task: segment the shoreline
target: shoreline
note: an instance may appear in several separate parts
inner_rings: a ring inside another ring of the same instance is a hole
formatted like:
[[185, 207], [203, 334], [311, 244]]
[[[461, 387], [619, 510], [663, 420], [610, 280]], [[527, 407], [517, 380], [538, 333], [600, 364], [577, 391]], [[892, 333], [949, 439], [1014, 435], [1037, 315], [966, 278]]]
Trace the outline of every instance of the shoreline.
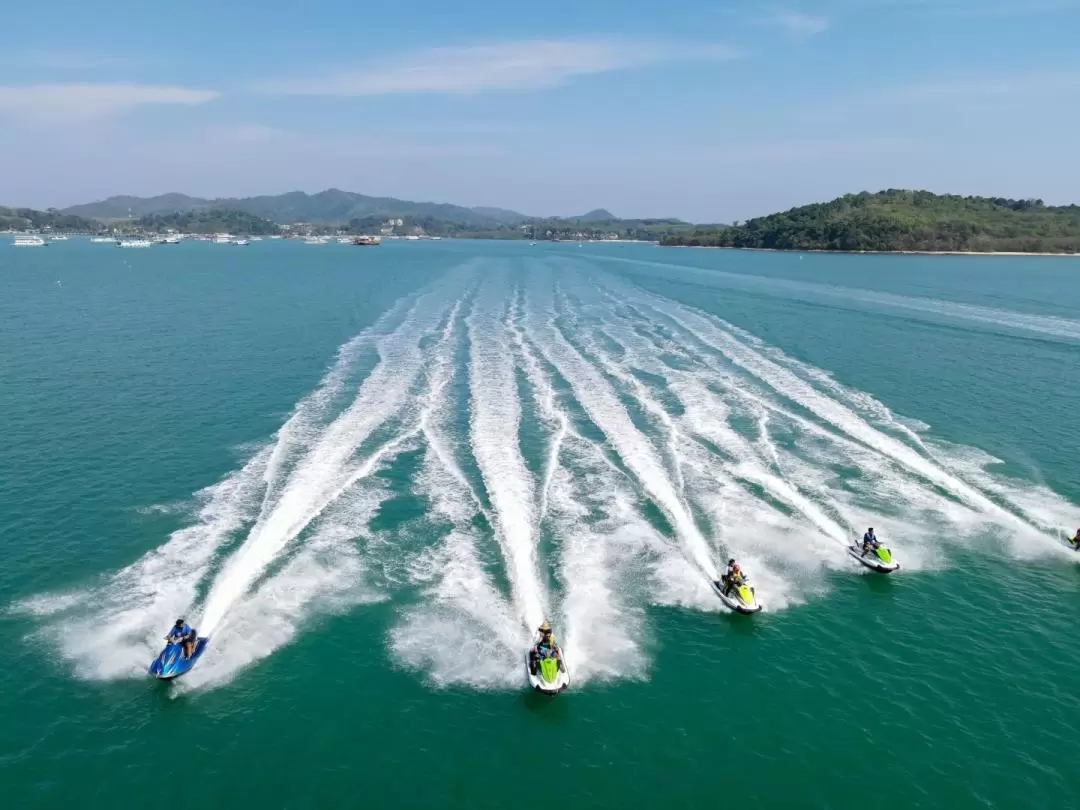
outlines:
[[701, 245], [660, 245], [660, 247], [671, 248], [748, 251], [796, 254], [869, 255], [895, 256], [906, 255], [935, 256], [1023, 257], [1051, 257], [1080, 258], [1080, 253], [1047, 252], [995, 251], [951, 251], [905, 250], [892, 251], [872, 250], [855, 251], [845, 250], [762, 248]]

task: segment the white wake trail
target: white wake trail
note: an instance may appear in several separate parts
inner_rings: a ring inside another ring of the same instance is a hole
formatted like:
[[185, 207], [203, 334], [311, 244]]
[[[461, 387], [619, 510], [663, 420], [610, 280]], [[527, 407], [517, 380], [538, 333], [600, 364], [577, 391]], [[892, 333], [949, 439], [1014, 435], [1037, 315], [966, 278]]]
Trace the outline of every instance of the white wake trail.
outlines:
[[103, 680], [144, 676], [148, 662], [161, 650], [163, 632], [177, 616], [184, 615], [196, 599], [199, 582], [204, 578], [216, 554], [233, 533], [255, 517], [260, 501], [271, 450], [265, 447], [228, 478], [196, 494], [201, 503], [195, 523], [174, 532], [165, 544], [112, 575], [101, 585], [85, 590], [34, 597], [14, 606], [14, 611], [47, 618], [47, 624], [37, 633], [56, 648], [73, 665], [76, 677]]
[[520, 432], [521, 408], [513, 354], [513, 329], [506, 323], [510, 315], [509, 284], [505, 274], [492, 274], [485, 282], [467, 319], [470, 348], [469, 384], [471, 399], [470, 433], [473, 452], [493, 506], [496, 532], [506, 560], [510, 584], [522, 624], [529, 628], [537, 627], [544, 617], [545, 603], [537, 569], [535, 495], [534, 482], [521, 455]]
[[550, 377], [520, 321], [528, 307], [524, 294], [520, 295], [515, 312], [516, 345], [540, 416], [551, 429], [540, 497], [539, 520], [557, 541], [563, 617], [557, 624], [566, 632], [562, 645], [577, 685], [588, 681], [643, 676], [648, 662], [639, 644], [644, 632], [643, 585], [634, 572], [644, 566], [643, 559], [664, 542], [633, 508], [634, 499], [621, 470], [617, 469], [595, 443], [586, 439], [573, 428], [569, 413], [562, 407]]
[[530, 300], [530, 307], [526, 314], [526, 326], [535, 343], [573, 389], [575, 397], [605, 436], [648, 494], [672, 522], [678, 537], [697, 566], [711, 579], [716, 579], [716, 570], [709, 545], [678, 495], [676, 487], [656, 455], [648, 439], [636, 428], [627, 412], [608, 382], [566, 339], [555, 324], [550, 313], [554, 312], [555, 304], [552, 291], [541, 286]]
[[549, 442], [540, 489], [538, 512], [538, 522], [542, 522], [546, 515], [553, 479], [556, 473], [563, 444], [571, 432], [570, 420], [565, 411], [557, 405], [555, 392], [519, 322], [524, 310], [524, 291], [519, 289], [519, 294], [514, 303], [514, 310], [511, 322], [516, 349], [533, 392], [538, 411], [543, 419], [555, 427]]
[[[1014, 537], [1037, 543], [1044, 551], [1059, 550], [1059, 545], [1047, 536], [1048, 527], [1024, 499], [1011, 500], [1007, 509], [988, 496], [984, 490], [953, 470], [949, 462], [935, 458], [921, 439], [916, 440], [917, 449], [872, 425], [847, 403], [824, 393], [798, 374], [798, 363], [777, 361], [777, 349], [765, 349], [758, 340], [717, 318], [636, 288], [619, 285], [622, 290], [646, 309], [654, 311], [692, 339], [724, 358], [765, 386], [775, 395], [805, 409], [838, 433], [830, 436], [832, 441], [846, 440], [858, 444], [951, 496], [971, 510], [1011, 528]], [[773, 403], [762, 400], [764, 406], [801, 424], [811, 432], [822, 434], [822, 428]], [[890, 414], [890, 427], [910, 435]], [[889, 481], [901, 487], [909, 486], [892, 475]], [[863, 402], [859, 410], [871, 410], [881, 405], [873, 406]], [[916, 500], [923, 499], [923, 493], [917, 493]]]
[[[845, 547], [850, 540], [850, 531], [839, 524], [777, 472], [783, 467], [777, 446], [768, 441], [769, 411], [732, 384], [723, 400], [701, 382], [701, 372], [687, 372], [672, 368], [656, 356], [659, 349], [633, 330], [616, 322], [607, 328], [618, 328], [617, 337], [627, 348], [634, 363], [651, 373], [664, 379], [670, 392], [675, 394], [684, 409], [684, 414], [680, 421], [688, 432], [701, 437], [732, 455], [735, 462], [712, 472], [715, 477], [744, 479], [756, 483], [778, 500], [800, 513], [821, 533]], [[759, 435], [756, 446], [748, 439], [732, 429], [727, 420], [733, 406], [740, 406], [756, 419]], [[686, 355], [681, 348], [668, 346], [666, 350]]]
[[859, 310], [865, 310], [865, 303], [907, 312], [916, 312], [956, 321], [1028, 332], [1050, 339], [1073, 341], [1080, 340], [1080, 320], [1057, 316], [1032, 314], [1014, 310], [950, 301], [946, 299], [912, 296], [777, 277], [738, 273], [696, 267], [669, 262], [652, 261], [599, 255], [596, 260], [631, 267], [647, 267], [661, 269], [668, 274], [681, 274], [704, 286], [744, 290], [798, 300], [823, 300], [835, 305], [850, 301], [856, 304]]
[[481, 688], [515, 686], [521, 683], [521, 651], [529, 639], [513, 607], [494, 584], [477, 549], [479, 534], [472, 522], [480, 508], [467, 480], [444, 444], [438, 451], [431, 437], [437, 437], [442, 445], [441, 428], [429, 425], [423, 472], [415, 484], [428, 501], [428, 510], [423, 521], [444, 532], [440, 544], [424, 550], [409, 565], [410, 580], [421, 587], [426, 601], [404, 611], [400, 621], [390, 632], [391, 650], [408, 667], [424, 672], [437, 687], [462, 683]]
[[354, 482], [372, 473], [386, 458], [404, 444], [405, 436], [391, 440], [358, 463], [353, 459], [362, 444], [406, 405], [411, 389], [427, 360], [422, 340], [436, 330], [452, 308], [442, 285], [420, 297], [402, 325], [377, 341], [380, 361], [361, 385], [352, 404], [325, 429], [293, 469], [278, 498], [260, 516], [244, 543], [228, 560], [212, 586], [208, 596], [201, 630], [208, 635], [215, 630], [227, 613], [290, 542]]
[[[673, 463], [680, 468], [679, 481], [686, 481], [686, 498], [708, 517], [726, 552], [740, 559], [753, 572], [758, 589], [771, 609], [781, 608], [795, 601], [795, 585], [784, 571], [800, 560], [796, 549], [776, 547], [775, 538], [778, 532], [792, 533], [800, 528], [771, 503], [749, 492], [744, 482], [753, 482], [782, 502], [777, 494], [784, 494], [816, 516], [821, 513], [765, 468], [755, 447], [726, 424], [729, 405], [698, 384], [693, 374], [685, 374], [665, 366], [657, 357], [657, 347], [613, 312], [612, 299], [605, 297], [606, 305], [600, 311], [603, 317], [597, 328], [606, 340], [598, 341], [584, 334], [575, 337], [604, 372], [619, 382], [644, 412], [653, 416], [666, 429]], [[665, 381], [664, 393], [675, 394], [683, 414], [676, 416], [632, 370], [637, 369]], [[696, 587], [678, 594], [679, 602], [693, 604], [703, 595], [711, 608], [719, 605], [711, 594]], [[674, 571], [669, 568], [668, 591], [673, 594], [681, 587]], [[703, 438], [727, 455], [721, 458], [694, 439]], [[617, 358], [604, 344], [618, 345], [623, 355]], [[816, 557], [809, 561], [815, 568], [818, 564]]]

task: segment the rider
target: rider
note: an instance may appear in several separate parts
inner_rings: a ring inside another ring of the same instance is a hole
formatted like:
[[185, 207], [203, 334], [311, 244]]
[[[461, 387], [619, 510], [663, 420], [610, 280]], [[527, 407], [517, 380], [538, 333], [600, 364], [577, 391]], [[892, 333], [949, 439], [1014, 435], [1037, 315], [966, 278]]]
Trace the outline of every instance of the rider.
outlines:
[[536, 645], [530, 650], [530, 672], [535, 675], [538, 667], [539, 661], [546, 658], [554, 658], [558, 661], [559, 669], [563, 668], [561, 653], [553, 635], [549, 622], [545, 620], [538, 629], [540, 638]]
[[722, 576], [722, 580], [724, 585], [724, 596], [729, 595], [733, 588], [745, 582], [745, 576], [740, 566], [734, 558], [730, 558], [726, 570]]
[[1080, 528], [1078, 528], [1074, 537], [1070, 539], [1071, 544], [1078, 550], [1080, 550]]
[[864, 556], [870, 552], [875, 551], [880, 546], [880, 542], [874, 533], [873, 527], [870, 527], [864, 535], [862, 547], [862, 556]]
[[165, 639], [167, 643], [174, 644], [179, 643], [183, 645], [183, 657], [190, 658], [194, 650], [197, 638], [196, 631], [188, 625], [183, 618], [178, 618]]

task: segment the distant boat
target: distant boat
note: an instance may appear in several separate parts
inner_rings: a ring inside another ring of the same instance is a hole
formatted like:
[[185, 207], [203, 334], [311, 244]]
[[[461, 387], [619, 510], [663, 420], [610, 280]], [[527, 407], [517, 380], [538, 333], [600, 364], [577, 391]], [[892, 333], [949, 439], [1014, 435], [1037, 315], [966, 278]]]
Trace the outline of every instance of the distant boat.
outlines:
[[382, 242], [378, 236], [362, 235], [352, 239], [352, 244], [356, 246], [377, 246]]
[[170, 245], [175, 244], [180, 244], [183, 237], [179, 235], [168, 235], [161, 240], [161, 243]]
[[216, 244], [231, 244], [233, 241], [233, 236], [227, 233], [219, 233], [214, 235], [213, 242]]
[[12, 243], [13, 247], [35, 247], [46, 246], [46, 241], [37, 236], [17, 236]]
[[251, 236], [248, 241], [253, 242], [262, 241], [263, 238], [260, 236]]
[[115, 244], [119, 241], [114, 237], [93, 237], [89, 240], [93, 243], [108, 243]]
[[62, 241], [68, 241], [69, 237], [65, 235], [61, 234], [57, 234], [49, 236], [49, 241], [57, 242]]
[[147, 248], [152, 247], [153, 243], [150, 239], [129, 239], [120, 241], [117, 243], [120, 248]]
[[245, 246], [249, 244], [249, 240], [241, 238], [234, 240], [232, 244], [239, 246]]

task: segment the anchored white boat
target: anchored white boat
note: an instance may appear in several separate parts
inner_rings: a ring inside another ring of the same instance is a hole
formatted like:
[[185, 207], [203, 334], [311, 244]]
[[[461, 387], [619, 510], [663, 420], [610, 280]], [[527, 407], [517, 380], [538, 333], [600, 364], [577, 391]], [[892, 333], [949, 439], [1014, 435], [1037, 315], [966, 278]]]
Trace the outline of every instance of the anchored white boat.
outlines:
[[242, 239], [237, 239], [232, 242], [236, 246], [245, 246], [249, 244], [249, 240], [241, 238]]
[[64, 241], [68, 241], [69, 237], [67, 235], [59, 234], [54, 234], [49, 237], [49, 241], [56, 242]]
[[127, 240], [118, 241], [118, 246], [122, 248], [150, 248], [154, 243], [148, 239], [129, 239]]
[[15, 247], [36, 247], [45, 246], [47, 243], [39, 237], [35, 236], [16, 236], [12, 244]]
[[231, 244], [233, 241], [233, 235], [226, 233], [219, 233], [214, 235], [213, 242], [216, 244]]
[[114, 237], [93, 237], [89, 240], [93, 243], [106, 243], [115, 244], [119, 241]]

